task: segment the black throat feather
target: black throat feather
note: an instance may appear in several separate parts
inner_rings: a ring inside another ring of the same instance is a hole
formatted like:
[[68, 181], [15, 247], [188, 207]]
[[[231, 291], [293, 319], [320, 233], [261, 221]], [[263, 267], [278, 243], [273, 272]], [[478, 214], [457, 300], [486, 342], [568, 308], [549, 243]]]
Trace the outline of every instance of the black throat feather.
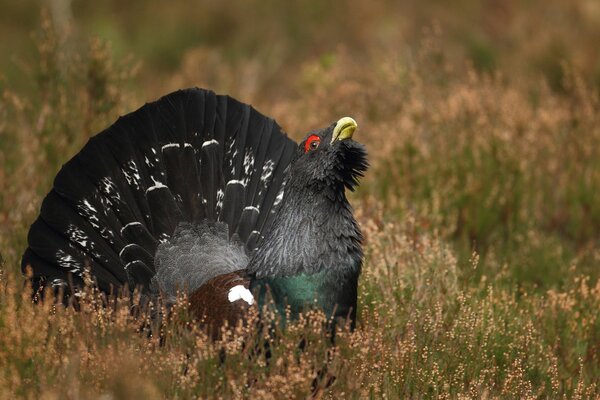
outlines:
[[299, 159], [291, 165], [282, 204], [271, 227], [267, 232], [260, 246], [251, 257], [248, 270], [253, 277], [252, 288], [259, 288], [259, 306], [264, 304], [266, 293], [269, 289], [279, 311], [283, 316], [285, 306], [289, 306], [292, 318], [296, 318], [299, 313], [316, 300], [327, 317], [349, 319], [353, 328], [356, 314], [358, 278], [361, 270], [363, 254], [361, 244], [363, 238], [346, 196], [345, 189], [353, 190], [367, 167], [366, 152], [363, 146], [353, 141], [345, 141], [325, 150], [320, 156], [320, 170], [311, 169], [310, 160]]
[[307, 173], [305, 163], [300, 159], [294, 160], [290, 169], [282, 204], [278, 211], [273, 224], [266, 233], [261, 245], [253, 254], [247, 270], [257, 278], [291, 276], [302, 274], [311, 275], [326, 270], [340, 274], [359, 274], [362, 257], [362, 235], [346, 196], [345, 189], [354, 190], [368, 166], [366, 152], [363, 146], [353, 141], [344, 141], [329, 149], [322, 157], [320, 168]]

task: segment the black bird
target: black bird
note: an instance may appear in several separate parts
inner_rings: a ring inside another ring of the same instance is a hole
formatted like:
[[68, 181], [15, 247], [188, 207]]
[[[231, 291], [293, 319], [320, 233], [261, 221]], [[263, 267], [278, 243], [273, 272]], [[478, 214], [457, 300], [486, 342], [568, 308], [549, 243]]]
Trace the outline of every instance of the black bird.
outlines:
[[328, 317], [349, 319], [353, 325], [356, 313], [357, 285], [362, 263], [361, 234], [344, 191], [354, 189], [367, 167], [366, 152], [363, 146], [351, 139], [357, 126], [353, 118], [345, 117], [323, 129], [312, 132], [298, 145], [286, 136], [276, 122], [233, 98], [197, 88], [174, 92], [119, 119], [109, 128], [90, 139], [83, 149], [64, 165], [55, 178], [54, 185], [42, 203], [40, 214], [30, 228], [27, 247], [22, 260], [23, 271], [30, 267], [34, 291], [39, 295], [46, 286], [72, 294], [82, 285], [86, 268], [100, 289], [108, 293], [125, 285], [142, 287], [146, 294], [160, 294], [173, 300], [178, 290], [188, 290], [192, 313], [218, 328], [225, 320], [234, 325], [247, 308], [263, 301], [268, 289], [281, 312], [287, 304], [291, 307], [293, 317], [316, 301]]

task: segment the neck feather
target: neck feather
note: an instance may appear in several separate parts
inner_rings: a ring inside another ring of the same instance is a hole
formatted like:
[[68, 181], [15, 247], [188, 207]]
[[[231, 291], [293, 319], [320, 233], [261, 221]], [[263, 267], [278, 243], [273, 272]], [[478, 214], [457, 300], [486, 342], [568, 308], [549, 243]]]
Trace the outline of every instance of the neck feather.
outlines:
[[266, 234], [260, 246], [253, 255], [247, 269], [258, 278], [270, 278], [300, 275], [311, 275], [324, 271], [328, 271], [341, 277], [348, 274], [358, 276], [362, 258], [362, 250], [361, 246], [362, 236], [358, 226], [353, 216], [352, 209], [342, 189], [295, 187], [291, 184], [286, 190], [283, 200], [272, 225]]

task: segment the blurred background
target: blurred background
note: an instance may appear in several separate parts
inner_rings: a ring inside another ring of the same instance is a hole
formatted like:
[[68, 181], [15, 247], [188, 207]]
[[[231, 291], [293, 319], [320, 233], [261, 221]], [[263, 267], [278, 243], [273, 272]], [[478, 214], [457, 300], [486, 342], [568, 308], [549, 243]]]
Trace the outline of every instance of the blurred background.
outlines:
[[[502, 276], [510, 284], [547, 288], [561, 285], [571, 267], [596, 277], [600, 228], [600, 135], [598, 119], [598, 90], [600, 86], [600, 2], [593, 0], [550, 0], [370, 1], [192, 1], [175, 0], [165, 3], [138, 1], [0, 1], [0, 56], [1, 124], [0, 220], [4, 258], [16, 267], [28, 227], [58, 168], [94, 134], [126, 112], [175, 89], [191, 86], [206, 87], [250, 103], [275, 119], [294, 137], [348, 114], [360, 121], [359, 138], [368, 145], [373, 166], [356, 198], [358, 209], [380, 208], [385, 220], [415, 221], [411, 229], [434, 233], [453, 245], [465, 267], [463, 280], [479, 279], [484, 275]], [[469, 264], [474, 250], [481, 256], [480, 268], [472, 270]]]
[[0, 398], [97, 398], [136, 398], [184, 398], [207, 397], [306, 398], [321, 361], [333, 359], [327, 343], [312, 335], [301, 356], [296, 352], [303, 329], [295, 330], [273, 350], [273, 362], [258, 366], [246, 353], [229, 349], [224, 364], [220, 344], [213, 349], [191, 330], [167, 329], [166, 346], [139, 336], [126, 301], [123, 313], [91, 304], [89, 313], [72, 313], [49, 306], [33, 308], [23, 288], [20, 261], [29, 229], [58, 169], [94, 135], [126, 113], [175, 89], [197, 85], [236, 97], [272, 117], [295, 139], [349, 114], [359, 122], [356, 138], [367, 146], [371, 167], [351, 200], [365, 236], [365, 263], [360, 281], [358, 326], [353, 335], [339, 335], [331, 371], [337, 378], [328, 391], [330, 398], [424, 398], [597, 398], [600, 394], [600, 127], [600, 1], [596, 0], [335, 0], [244, 0], [168, 1], [0, 0]]
[[[4, 78], [17, 88], [32, 88], [31, 77], [26, 74], [26, 64], [36, 55], [36, 43], [31, 36], [39, 30], [41, 20], [40, 7], [61, 34], [59, 46], [76, 53], [92, 37], [110, 43], [112, 57], [118, 60], [130, 57], [141, 64], [138, 76], [132, 83], [148, 92], [144, 96], [154, 96], [191, 81], [243, 96], [293, 95], [289, 78], [301, 73], [309, 63], [319, 60], [326, 65], [334, 63], [336, 54], [342, 51], [364, 64], [376, 54], [385, 54], [404, 63], [413, 63], [425, 40], [437, 35], [446, 62], [462, 68], [467, 63], [480, 72], [500, 71], [511, 80], [544, 78], [554, 90], [562, 90], [565, 64], [574, 67], [598, 88], [600, 83], [600, 4], [594, 0], [559, 1], [461, 0], [449, 4], [444, 1], [377, 1], [366, 3], [354, 0], [324, 1], [234, 1], [225, 3], [217, 0], [195, 1], [176, 0], [162, 4], [150, 4], [141, 0], [92, 2], [73, 0], [19, 1], [2, 1], [0, 21], [1, 70]], [[226, 83], [218, 75], [230, 76]]]

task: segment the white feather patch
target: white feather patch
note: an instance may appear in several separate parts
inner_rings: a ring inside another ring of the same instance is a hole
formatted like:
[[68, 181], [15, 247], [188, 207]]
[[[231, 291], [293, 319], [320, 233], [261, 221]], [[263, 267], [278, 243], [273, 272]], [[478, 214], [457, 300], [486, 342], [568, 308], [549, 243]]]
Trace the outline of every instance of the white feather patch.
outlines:
[[141, 223], [137, 221], [133, 221], [128, 223], [124, 226], [121, 228], [121, 234], [122, 236], [124, 231], [127, 227], [131, 226], [136, 225], [142, 225]]
[[228, 297], [229, 302], [232, 303], [236, 301], [241, 299], [245, 301], [251, 306], [254, 302], [254, 298], [251, 292], [246, 288], [242, 285], [238, 285], [233, 287], [229, 290]]
[[147, 193], [154, 190], [164, 188], [169, 188], [161, 182], [155, 181], [156, 184], [152, 186], [151, 186], [146, 190], [146, 194]]
[[218, 144], [218, 141], [217, 141], [213, 139], [208, 141], [203, 142], [202, 147], [203, 148], [210, 145], [215, 144], [219, 145]]
[[244, 182], [240, 180], [231, 180], [227, 182], [227, 185], [234, 184], [239, 184], [245, 186]]

